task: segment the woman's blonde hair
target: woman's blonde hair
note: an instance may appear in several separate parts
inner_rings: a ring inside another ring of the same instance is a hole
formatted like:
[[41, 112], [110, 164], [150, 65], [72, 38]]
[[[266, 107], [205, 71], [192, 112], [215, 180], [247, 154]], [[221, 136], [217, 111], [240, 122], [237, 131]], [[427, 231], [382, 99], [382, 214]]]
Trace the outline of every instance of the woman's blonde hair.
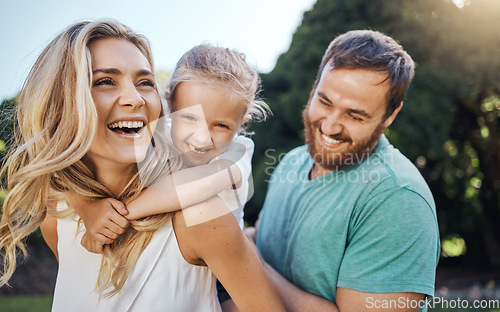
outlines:
[[175, 108], [175, 99], [177, 87], [183, 82], [189, 81], [203, 83], [212, 87], [221, 89], [229, 92], [231, 104], [241, 106], [243, 110], [243, 114], [247, 114], [251, 116], [253, 120], [264, 120], [270, 112], [268, 105], [258, 97], [260, 90], [260, 79], [257, 71], [247, 64], [244, 54], [234, 50], [215, 46], [208, 44], [202, 44], [194, 47], [184, 54], [178, 62], [167, 88], [167, 99], [171, 107]]
[[[148, 40], [117, 21], [103, 20], [92, 22], [80, 22], [69, 27], [54, 39], [43, 51], [32, 68], [19, 96], [17, 104], [17, 125], [14, 136], [16, 141], [2, 170], [2, 176], [6, 176], [9, 191], [3, 205], [3, 212], [0, 224], [0, 245], [4, 255], [0, 285], [7, 284], [16, 267], [16, 257], [18, 249], [27, 257], [23, 239], [37, 229], [45, 218], [49, 201], [57, 199], [52, 195], [70, 190], [91, 198], [115, 197], [106, 187], [97, 181], [93, 173], [81, 160], [88, 151], [96, 133], [98, 117], [91, 94], [92, 68], [88, 45], [94, 41], [109, 38], [117, 38], [127, 40], [134, 44], [147, 59], [153, 69], [152, 56]], [[129, 273], [156, 230], [171, 219], [169, 214], [150, 216], [134, 223], [111, 246], [106, 246], [97, 285], [101, 291], [113, 287], [108, 295], [114, 295], [121, 289]], [[174, 152], [162, 137], [166, 132], [159, 121], [154, 136], [154, 148], [150, 147], [146, 159], [141, 166], [141, 172], [134, 175], [117, 199], [124, 201], [129, 200], [162, 175], [178, 168]]]

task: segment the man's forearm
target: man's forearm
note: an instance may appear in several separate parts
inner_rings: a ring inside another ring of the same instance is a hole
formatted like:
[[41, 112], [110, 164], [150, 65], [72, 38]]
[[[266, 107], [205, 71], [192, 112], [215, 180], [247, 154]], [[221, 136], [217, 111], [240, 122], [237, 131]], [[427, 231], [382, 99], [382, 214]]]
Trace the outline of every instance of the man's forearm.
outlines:
[[265, 262], [263, 263], [266, 274], [277, 291], [285, 306], [286, 310], [291, 312], [300, 311], [325, 311], [338, 312], [339, 310], [336, 304], [323, 298], [304, 291], [292, 284], [269, 265]]

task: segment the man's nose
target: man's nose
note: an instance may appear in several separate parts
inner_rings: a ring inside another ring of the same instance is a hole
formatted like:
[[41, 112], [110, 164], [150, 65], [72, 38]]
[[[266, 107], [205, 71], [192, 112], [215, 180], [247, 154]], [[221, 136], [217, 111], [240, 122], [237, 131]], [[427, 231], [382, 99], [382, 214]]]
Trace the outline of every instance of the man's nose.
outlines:
[[343, 127], [341, 116], [339, 112], [333, 112], [327, 116], [323, 121], [321, 125], [321, 131], [326, 135], [335, 135], [341, 133], [342, 133]]

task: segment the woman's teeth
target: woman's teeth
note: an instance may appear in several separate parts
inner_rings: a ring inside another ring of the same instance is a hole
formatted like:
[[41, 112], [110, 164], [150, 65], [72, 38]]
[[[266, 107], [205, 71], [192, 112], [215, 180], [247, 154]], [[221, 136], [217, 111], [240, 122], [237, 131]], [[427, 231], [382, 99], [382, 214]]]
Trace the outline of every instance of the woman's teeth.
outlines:
[[142, 128], [144, 124], [142, 121], [119, 121], [121, 122], [116, 122], [109, 125], [107, 126], [111, 129], [120, 128]]
[[327, 142], [327, 143], [334, 144], [338, 144], [344, 142], [341, 140], [336, 140], [329, 137], [323, 134], [322, 135], [323, 140]]
[[195, 153], [198, 154], [206, 154], [208, 151], [208, 149], [202, 149], [197, 148], [194, 146], [190, 144], [187, 144], [190, 150]]

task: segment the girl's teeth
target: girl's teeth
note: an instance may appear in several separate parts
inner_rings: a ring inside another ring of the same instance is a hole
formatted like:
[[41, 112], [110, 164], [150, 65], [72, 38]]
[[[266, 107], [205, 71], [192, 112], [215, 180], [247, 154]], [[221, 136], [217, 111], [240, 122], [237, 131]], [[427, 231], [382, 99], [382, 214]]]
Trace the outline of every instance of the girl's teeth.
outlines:
[[195, 153], [198, 154], [203, 154], [207, 153], [207, 150], [203, 149], [198, 149], [192, 145], [190, 144], [188, 144], [189, 149]]
[[323, 139], [328, 143], [333, 144], [338, 144], [344, 142], [340, 140], [336, 140], [329, 137], [323, 134], [322, 135]]

